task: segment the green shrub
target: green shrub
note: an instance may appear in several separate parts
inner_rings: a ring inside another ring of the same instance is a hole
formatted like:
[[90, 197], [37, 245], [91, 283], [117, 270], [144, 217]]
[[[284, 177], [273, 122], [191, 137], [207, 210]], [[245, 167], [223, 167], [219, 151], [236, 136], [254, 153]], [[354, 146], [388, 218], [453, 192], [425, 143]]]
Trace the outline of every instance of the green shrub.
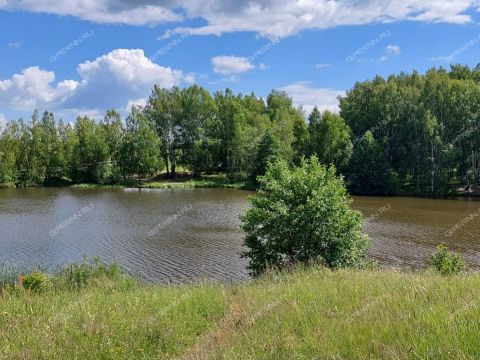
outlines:
[[36, 270], [31, 273], [23, 276], [22, 279], [22, 284], [23, 288], [36, 292], [43, 290], [49, 286], [50, 282], [49, 277], [45, 274], [39, 271]]
[[360, 212], [350, 209], [351, 200], [346, 191], [343, 179], [336, 176], [334, 167], [327, 168], [319, 163], [315, 156], [308, 160], [303, 160], [300, 166], [292, 170], [282, 161], [272, 164], [264, 177], [259, 177], [260, 189], [256, 195], [250, 198], [251, 206], [242, 220], [245, 233], [245, 245], [249, 248], [242, 255], [249, 259], [249, 269], [253, 275], [259, 275], [269, 267], [280, 269], [287, 268], [298, 263], [320, 263], [331, 268], [342, 268], [358, 266], [364, 263], [369, 247], [369, 239], [363, 232], [363, 218]]
[[431, 261], [432, 266], [440, 273], [445, 276], [457, 274], [467, 269], [467, 265], [464, 259], [460, 255], [450, 252], [446, 246], [442, 244], [437, 247], [437, 252], [432, 256]]
[[80, 263], [74, 263], [68, 266], [64, 269], [61, 272], [57, 277], [57, 279], [64, 287], [77, 288], [85, 286], [93, 280], [102, 278], [115, 279], [119, 278], [121, 274], [121, 270], [117, 263], [107, 264], [101, 261], [97, 256], [90, 260], [85, 259]]

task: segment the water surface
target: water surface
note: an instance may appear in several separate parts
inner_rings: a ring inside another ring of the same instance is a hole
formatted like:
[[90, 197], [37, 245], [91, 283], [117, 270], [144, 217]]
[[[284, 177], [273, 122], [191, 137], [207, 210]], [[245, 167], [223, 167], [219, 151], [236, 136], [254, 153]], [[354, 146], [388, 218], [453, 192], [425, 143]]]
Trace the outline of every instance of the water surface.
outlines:
[[[40, 188], [36, 189], [0, 189], [0, 264], [5, 262], [22, 267], [30, 267], [38, 264], [48, 268], [83, 259], [82, 256], [98, 256], [108, 261], [115, 260], [131, 272], [147, 280], [165, 283], [178, 283], [209, 279], [231, 282], [247, 279], [246, 262], [239, 257], [243, 237], [239, 217], [247, 207], [246, 197], [251, 193], [230, 189], [152, 190], [93, 190]], [[473, 266], [480, 266], [480, 216], [470, 216], [476, 212], [480, 215], [480, 202], [469, 200], [435, 200], [408, 198], [386, 198], [354, 197], [354, 207], [364, 212], [367, 219], [366, 230], [374, 242], [370, 255], [384, 265], [406, 267], [423, 267], [436, 245], [442, 242], [463, 254]], [[470, 219], [448, 236], [453, 226], [465, 219]]]

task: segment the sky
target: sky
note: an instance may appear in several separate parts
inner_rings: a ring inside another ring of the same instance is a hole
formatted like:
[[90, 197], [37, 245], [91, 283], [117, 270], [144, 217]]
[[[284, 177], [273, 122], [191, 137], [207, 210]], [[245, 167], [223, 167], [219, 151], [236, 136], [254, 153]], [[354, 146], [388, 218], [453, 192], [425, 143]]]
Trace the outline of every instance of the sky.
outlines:
[[475, 66], [480, 62], [480, 0], [335, 0], [225, 0], [73, 0], [60, 2], [56, 0], [0, 0], [0, 123], [21, 117], [29, 119], [34, 109], [51, 111], [70, 122], [80, 115], [88, 115], [100, 119], [107, 109], [115, 108], [125, 115], [133, 105], [143, 105], [155, 83], [168, 89], [174, 86], [184, 87], [196, 83], [213, 92], [227, 88], [243, 93], [254, 93], [265, 98], [272, 89], [285, 90], [307, 114], [315, 105], [324, 110], [338, 111], [338, 96], [343, 94], [357, 82], [414, 69], [423, 72], [432, 67], [449, 67], [453, 62]]

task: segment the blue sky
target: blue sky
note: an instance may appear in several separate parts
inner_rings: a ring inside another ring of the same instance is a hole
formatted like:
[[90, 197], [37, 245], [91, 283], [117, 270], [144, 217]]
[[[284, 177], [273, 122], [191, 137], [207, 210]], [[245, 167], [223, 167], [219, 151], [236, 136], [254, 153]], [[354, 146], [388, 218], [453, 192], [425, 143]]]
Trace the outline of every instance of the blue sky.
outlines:
[[235, 91], [266, 96], [272, 88], [286, 90], [298, 105], [309, 111], [315, 104], [324, 109], [336, 110], [337, 106], [336, 96], [351, 88], [355, 82], [370, 79], [377, 74], [383, 75], [416, 69], [422, 72], [431, 67], [459, 63], [474, 66], [480, 62], [479, 0], [452, 0], [447, 2], [410, 0], [399, 1], [349, 0], [328, 1], [324, 0], [252, 0], [248, 2], [209, 0], [136, 0], [73, 0], [60, 5], [54, 0], [0, 0], [0, 122], [22, 116], [28, 119], [34, 108], [53, 111], [68, 121], [83, 113], [100, 119], [107, 108], [115, 108], [126, 114], [131, 104], [142, 104], [155, 82], [165, 87], [186, 86], [195, 82], [212, 91], [229, 87]]

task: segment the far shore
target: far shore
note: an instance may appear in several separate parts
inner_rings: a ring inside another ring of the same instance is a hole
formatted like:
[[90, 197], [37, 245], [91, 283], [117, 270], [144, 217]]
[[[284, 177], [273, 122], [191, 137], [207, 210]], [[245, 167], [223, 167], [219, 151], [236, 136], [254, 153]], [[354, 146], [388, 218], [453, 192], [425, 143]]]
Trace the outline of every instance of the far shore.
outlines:
[[[231, 179], [227, 175], [222, 173], [210, 174], [204, 174], [196, 176], [193, 173], [186, 171], [176, 173], [175, 177], [168, 176], [165, 172], [156, 176], [140, 180], [134, 179], [123, 183], [115, 184], [108, 184], [86, 183], [72, 184], [67, 180], [62, 181], [48, 185], [37, 187], [45, 187], [62, 188], [69, 187], [75, 189], [123, 189], [127, 188], [150, 189], [183, 189], [206, 188], [234, 189], [252, 191], [258, 190], [258, 185], [251, 181], [243, 179]], [[453, 185], [447, 193], [438, 195], [426, 194], [419, 194], [407, 187], [391, 194], [363, 194], [351, 193], [351, 195], [358, 196], [397, 197], [410, 197], [440, 199], [471, 198], [480, 198], [480, 185], [463, 186], [459, 185]]]

